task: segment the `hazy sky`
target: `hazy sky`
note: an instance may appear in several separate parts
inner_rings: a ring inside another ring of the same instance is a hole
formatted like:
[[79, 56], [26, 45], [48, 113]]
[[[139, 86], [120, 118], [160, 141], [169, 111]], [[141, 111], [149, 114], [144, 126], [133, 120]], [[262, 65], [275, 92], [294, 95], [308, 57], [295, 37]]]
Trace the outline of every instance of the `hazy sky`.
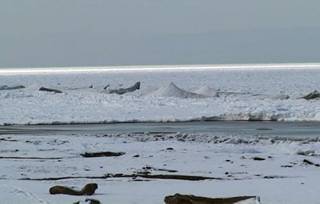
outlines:
[[312, 0], [216, 0], [0, 0], [0, 67], [18, 67], [112, 65], [149, 64], [188, 64], [231, 63], [308, 62], [320, 62], [320, 0]]

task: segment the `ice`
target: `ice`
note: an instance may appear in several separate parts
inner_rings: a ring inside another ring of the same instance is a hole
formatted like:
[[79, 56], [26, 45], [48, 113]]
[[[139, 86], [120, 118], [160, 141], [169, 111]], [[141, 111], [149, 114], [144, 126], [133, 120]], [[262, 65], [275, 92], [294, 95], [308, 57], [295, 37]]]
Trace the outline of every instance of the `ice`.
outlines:
[[213, 96], [211, 97], [219, 96], [218, 91], [210, 87], [206, 86], [203, 86], [201, 87], [195, 91], [195, 93], [206, 96]]
[[[72, 135], [1, 135], [0, 152], [2, 157], [62, 157], [62, 159], [1, 159], [0, 180], [0, 191], [1, 203], [72, 203], [78, 201], [83, 203], [85, 198], [69, 196], [51, 196], [47, 190], [54, 185], [63, 185], [80, 187], [89, 182], [97, 182], [99, 186], [97, 193], [91, 197], [97, 199], [104, 203], [144, 204], [155, 203], [162, 203], [165, 196], [177, 193], [211, 197], [227, 197], [247, 195], [260, 196], [262, 204], [319, 204], [319, 167], [305, 164], [302, 160], [307, 159], [316, 164], [320, 164], [319, 153], [320, 146], [319, 139], [301, 138], [284, 139], [280, 138], [245, 137], [241, 135], [229, 136], [197, 134], [171, 133], [167, 135], [137, 134], [78, 134]], [[70, 69], [66, 71], [40, 72], [36, 70], [23, 72], [15, 70], [9, 74], [4, 71], [0, 72], [1, 85], [13, 86], [20, 83], [25, 89], [0, 91], [0, 124], [23, 124], [96, 123], [139, 121], [241, 120], [310, 121], [320, 121], [320, 100], [305, 100], [300, 98], [314, 90], [320, 90], [320, 70], [301, 65], [301, 69], [291, 69], [289, 64], [282, 69], [232, 69], [207, 69], [208, 67], [195, 67], [186, 70], [174, 66], [164, 69], [141, 70], [137, 69], [113, 70], [105, 71], [97, 69], [93, 72]], [[144, 166], [177, 170], [180, 174], [211, 176], [223, 179], [197, 182], [164, 180], [136, 181], [128, 178], [96, 180], [88, 179], [75, 179], [51, 181], [29, 181], [20, 179], [71, 176], [100, 176], [109, 173], [130, 173], [141, 171]], [[80, 154], [87, 151], [125, 151], [125, 155], [115, 158], [82, 158]], [[103, 89], [108, 84], [112, 87], [127, 87], [141, 80], [141, 89], [131, 93], [120, 95], [106, 93]], [[42, 92], [37, 91], [42, 86], [63, 90], [61, 94]], [[254, 161], [252, 157], [262, 157], [264, 161]]]
[[172, 82], [167, 86], [163, 87], [162, 87], [158, 89], [158, 90], [153, 93], [153, 95], [163, 97], [169, 97], [186, 98], [203, 98], [206, 96], [198, 94], [197, 93], [189, 92], [178, 87]]
[[[50, 123], [80, 123], [140, 121], [163, 121], [226, 120], [263, 120], [286, 121], [320, 121], [320, 111], [319, 100], [306, 100], [301, 97], [315, 90], [320, 90], [320, 69], [292, 69], [285, 69], [263, 69], [259, 70], [247, 69], [219, 69], [195, 68], [188, 71], [175, 67], [160, 69], [153, 71], [142, 71], [126, 69], [125, 71], [89, 71], [81, 73], [73, 72], [64, 72], [47, 74], [43, 73], [39, 74], [35, 72], [23, 74], [19, 72], [8, 75], [4, 74], [0, 75], [1, 85], [12, 86], [18, 84], [25, 85], [26, 89], [14, 90], [0, 90], [0, 124], [27, 124]], [[107, 85], [114, 87], [127, 87], [141, 80], [141, 89], [131, 93], [127, 93], [120, 96], [113, 94], [107, 94], [103, 88]], [[50, 87], [61, 90], [63, 94], [46, 93], [38, 91], [41, 86]]]

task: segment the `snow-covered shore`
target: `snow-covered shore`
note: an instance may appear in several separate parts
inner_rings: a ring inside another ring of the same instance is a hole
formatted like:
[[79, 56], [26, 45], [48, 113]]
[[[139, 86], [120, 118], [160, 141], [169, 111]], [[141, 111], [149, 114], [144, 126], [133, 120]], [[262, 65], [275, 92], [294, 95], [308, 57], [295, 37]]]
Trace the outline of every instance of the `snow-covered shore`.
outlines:
[[[264, 67], [246, 69], [242, 67], [227, 69], [220, 67], [213, 69], [206, 67], [192, 67], [188, 69], [182, 69], [178, 67], [161, 68], [139, 71], [132, 69], [102, 71], [98, 70], [77, 72], [47, 72], [43, 71], [27, 73], [16, 72], [8, 74], [3, 71], [0, 75], [0, 86], [5, 85], [9, 86], [24, 85], [26, 89], [6, 90], [0, 90], [0, 124], [79, 123], [89, 123], [139, 121], [177, 121], [200, 120], [265, 120], [288, 121], [320, 121], [320, 100], [307, 100], [300, 98], [314, 90], [320, 90], [320, 71], [315, 64], [312, 68], [305, 64], [305, 70], [301, 64], [298, 68], [292, 65], [283, 66], [278, 69]], [[141, 81], [141, 89], [132, 93], [128, 93], [123, 95], [109, 94], [103, 88], [108, 85], [113, 88], [132, 86], [137, 81]], [[38, 91], [41, 86], [62, 90], [63, 94], [57, 94]]]
[[[162, 203], [165, 196], [179, 193], [210, 197], [259, 196], [262, 204], [299, 204], [303, 203], [317, 204], [319, 200], [319, 166], [319, 141], [304, 137], [300, 140], [276, 139], [260, 139], [256, 137], [222, 137], [211, 135], [175, 133], [161, 134], [157, 133], [151, 134], [95, 134], [49, 135], [30, 135], [26, 134], [12, 135], [2, 135], [0, 144], [1, 154], [0, 185], [1, 203], [29, 204], [52, 203], [72, 203], [90, 197], [84, 196], [49, 195], [48, 189], [54, 185], [75, 186], [79, 188], [88, 182], [96, 182], [99, 186], [97, 192], [91, 197], [99, 200], [103, 203], [143, 204], [156, 203]], [[205, 176], [219, 178], [211, 180], [195, 181], [138, 178], [114, 178], [96, 179], [84, 178], [92, 176], [103, 176], [107, 174], [132, 174], [138, 172], [148, 172], [152, 175], [159, 174]], [[123, 156], [111, 157], [84, 158], [79, 155], [85, 152], [98, 152], [100, 151], [126, 152]], [[24, 179], [35, 179], [65, 177], [85, 177], [56, 180], [33, 181]], [[314, 165], [305, 162], [305, 160], [312, 161]]]

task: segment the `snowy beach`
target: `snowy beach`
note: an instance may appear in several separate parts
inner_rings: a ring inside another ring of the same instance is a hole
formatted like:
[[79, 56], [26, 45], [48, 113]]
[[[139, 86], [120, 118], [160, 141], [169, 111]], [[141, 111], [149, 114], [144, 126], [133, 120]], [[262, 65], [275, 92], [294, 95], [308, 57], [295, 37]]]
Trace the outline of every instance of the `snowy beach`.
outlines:
[[[246, 130], [246, 122], [226, 124], [222, 122], [218, 124], [204, 123], [200, 129], [199, 124], [197, 133], [174, 132], [180, 128], [169, 124], [162, 126], [144, 124], [135, 126], [140, 128], [141, 132], [133, 131], [134, 126], [121, 133], [115, 133], [113, 129], [115, 125], [111, 124], [106, 127], [99, 125], [91, 127], [87, 126], [81, 127], [85, 132], [72, 130], [72, 126], [59, 127], [55, 132], [55, 127], [45, 126], [38, 132], [36, 126], [32, 127], [33, 131], [23, 131], [23, 127], [10, 127], [11, 131], [1, 135], [1, 157], [0, 186], [2, 203], [71, 203], [89, 198], [99, 199], [101, 203], [162, 203], [165, 196], [179, 193], [210, 197], [259, 196], [262, 204], [299, 204], [303, 203], [314, 204], [318, 203], [319, 157], [320, 138], [310, 134], [305, 134], [300, 131], [309, 126], [306, 122], [302, 128], [295, 124], [287, 125], [281, 125], [258, 122], [249, 124]], [[48, 189], [54, 185], [62, 185], [79, 187], [94, 181], [99, 187], [93, 196], [84, 196], [50, 195]], [[147, 178], [137, 176], [118, 178], [116, 174], [135, 175], [179, 175], [213, 177], [209, 179], [196, 181]], [[125, 154], [117, 157], [106, 157], [86, 158], [80, 155], [86, 152], [98, 152], [101, 151], [123, 152]], [[216, 129], [227, 127], [230, 131], [226, 134], [222, 135], [215, 131], [207, 132], [205, 128], [212, 126]], [[294, 137], [286, 136], [287, 127], [292, 127], [303, 134]], [[187, 130], [193, 125], [191, 124], [179, 125]], [[276, 131], [265, 137], [263, 132]]]

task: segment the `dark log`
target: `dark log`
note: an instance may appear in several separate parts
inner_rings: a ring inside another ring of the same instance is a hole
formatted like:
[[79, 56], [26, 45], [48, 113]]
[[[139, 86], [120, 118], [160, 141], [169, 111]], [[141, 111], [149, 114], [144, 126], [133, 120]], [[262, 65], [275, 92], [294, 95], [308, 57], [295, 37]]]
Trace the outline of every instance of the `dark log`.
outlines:
[[139, 174], [107, 174], [103, 176], [73, 176], [59, 177], [39, 178], [23, 178], [19, 180], [26, 180], [47, 181], [65, 180], [70, 179], [98, 179], [119, 178], [136, 178], [138, 177], [143, 178], [154, 179], [175, 180], [186, 180], [191, 181], [212, 180], [223, 180], [223, 178], [208, 177], [202, 176], [185, 175], [169, 174], [168, 175], [164, 174], [152, 175], [145, 174], [141, 174], [137, 173]]
[[112, 157], [121, 156], [125, 154], [125, 152], [111, 152], [108, 151], [104, 152], [86, 152], [80, 155], [84, 157], [90, 157], [88, 158], [95, 157]]
[[41, 91], [43, 91], [57, 93], [64, 93], [62, 91], [55, 89], [48, 88], [44, 87], [42, 87], [38, 90]]
[[80, 196], [85, 195], [93, 195], [98, 187], [99, 186], [95, 183], [88, 183], [90, 184], [86, 184], [81, 190], [76, 190], [72, 188], [65, 186], [54, 186], [49, 189], [49, 193], [52, 194], [57, 194], [74, 195]]
[[0, 86], [0, 91], [5, 90], [10, 90], [23, 89], [26, 87], [22, 85], [12, 86], [10, 87], [6, 85], [2, 85], [4, 86]]
[[254, 199], [259, 202], [259, 198], [255, 196], [241, 196], [237, 197], [221, 198], [214, 198], [202, 197], [191, 195], [190, 195], [174, 194], [176, 195], [166, 196], [164, 200], [166, 204], [233, 204], [237, 203], [241, 201], [245, 201], [250, 199]]
[[305, 159], [303, 161], [304, 164], [311, 165], [318, 167], [320, 167], [320, 164], [317, 164], [309, 160]]
[[133, 92], [140, 89], [140, 84], [141, 84], [140, 82], [136, 82], [133, 86], [127, 88], [111, 89], [107, 91], [111, 94], [116, 93], [114, 94], [118, 94], [121, 95], [126, 93]]
[[259, 157], [253, 157], [252, 159], [256, 161], [262, 161], [267, 160], [265, 158]]
[[320, 92], [319, 92], [316, 90], [312, 92], [301, 98], [307, 99], [305, 100], [310, 100], [320, 98]]

